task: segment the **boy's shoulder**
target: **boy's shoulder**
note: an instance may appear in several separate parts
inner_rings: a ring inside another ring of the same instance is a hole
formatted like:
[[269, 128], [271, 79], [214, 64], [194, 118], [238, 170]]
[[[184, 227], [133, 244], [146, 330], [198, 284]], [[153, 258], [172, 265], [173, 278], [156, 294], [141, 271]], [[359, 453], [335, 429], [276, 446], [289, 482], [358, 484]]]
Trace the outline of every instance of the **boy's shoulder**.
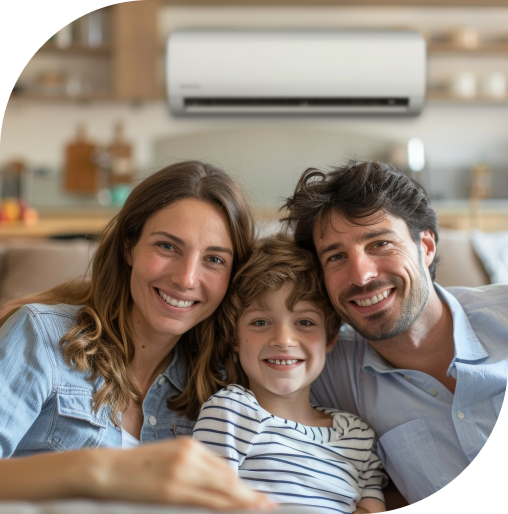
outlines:
[[234, 409], [236, 413], [243, 415], [248, 414], [248, 416], [261, 421], [263, 418], [263, 410], [259, 405], [254, 394], [248, 389], [242, 386], [235, 384], [230, 384], [213, 395], [207, 400], [203, 406], [203, 410], [206, 407], [214, 407], [212, 406]]

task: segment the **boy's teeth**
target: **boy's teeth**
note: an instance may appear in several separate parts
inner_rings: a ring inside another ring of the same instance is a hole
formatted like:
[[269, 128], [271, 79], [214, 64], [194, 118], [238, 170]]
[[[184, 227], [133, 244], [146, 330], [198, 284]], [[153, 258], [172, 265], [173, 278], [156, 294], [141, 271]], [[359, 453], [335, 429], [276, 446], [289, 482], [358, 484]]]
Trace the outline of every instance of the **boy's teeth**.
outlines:
[[361, 300], [355, 300], [355, 303], [360, 306], [369, 306], [377, 303], [384, 299], [390, 294], [391, 290], [392, 289], [387, 289], [382, 293], [375, 295], [369, 299]]
[[281, 360], [267, 359], [268, 362], [273, 364], [284, 365], [288, 365], [295, 364], [299, 361], [295, 359], [293, 360], [286, 359], [288, 360]]
[[173, 306], [181, 308], [187, 308], [191, 306], [196, 302], [193, 301], [183, 301], [181, 300], [179, 301], [170, 297], [170, 296], [159, 290], [158, 291], [158, 292], [162, 299], [167, 303]]

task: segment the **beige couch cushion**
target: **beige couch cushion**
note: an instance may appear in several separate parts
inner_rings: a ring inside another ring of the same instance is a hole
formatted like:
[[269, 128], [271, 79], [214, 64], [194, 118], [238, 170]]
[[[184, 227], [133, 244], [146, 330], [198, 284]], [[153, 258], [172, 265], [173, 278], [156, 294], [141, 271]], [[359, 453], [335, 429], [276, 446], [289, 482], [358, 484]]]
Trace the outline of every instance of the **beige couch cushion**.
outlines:
[[84, 275], [86, 271], [95, 246], [84, 240], [75, 240], [71, 241], [17, 241], [7, 244], [3, 244], [0, 248], [0, 306], [9, 300], [23, 296], [30, 293], [42, 291], [52, 287], [68, 279]]
[[440, 257], [440, 262], [437, 267], [436, 278], [436, 282], [445, 287], [454, 286], [477, 287], [491, 283], [489, 278], [481, 262], [475, 253], [469, 238], [469, 231], [464, 231], [440, 229], [439, 234], [438, 253]]

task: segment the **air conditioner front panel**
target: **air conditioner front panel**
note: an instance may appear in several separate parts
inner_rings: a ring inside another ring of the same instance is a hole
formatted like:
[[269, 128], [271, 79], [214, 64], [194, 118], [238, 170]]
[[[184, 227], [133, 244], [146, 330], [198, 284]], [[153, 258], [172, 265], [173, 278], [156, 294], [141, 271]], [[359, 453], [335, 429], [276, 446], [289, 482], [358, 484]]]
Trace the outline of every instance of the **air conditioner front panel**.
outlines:
[[420, 34], [412, 31], [396, 32], [372, 31], [331, 32], [219, 31], [182, 31], [173, 33], [168, 42], [168, 88], [173, 111], [178, 114], [191, 113], [192, 109], [186, 110], [190, 99], [239, 98], [309, 98], [407, 98], [423, 98], [425, 91], [425, 43]]

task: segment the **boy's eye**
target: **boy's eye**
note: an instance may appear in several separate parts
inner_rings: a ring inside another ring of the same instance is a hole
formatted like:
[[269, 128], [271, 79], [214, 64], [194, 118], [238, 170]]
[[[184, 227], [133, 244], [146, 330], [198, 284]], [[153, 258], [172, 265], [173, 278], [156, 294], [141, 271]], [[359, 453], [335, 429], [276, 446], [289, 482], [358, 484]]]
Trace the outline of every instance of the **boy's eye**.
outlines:
[[312, 326], [315, 324], [310, 320], [301, 320], [298, 322], [300, 325], [307, 326]]
[[254, 320], [256, 321], [252, 322], [252, 325], [262, 327], [266, 326], [268, 324], [266, 320]]

